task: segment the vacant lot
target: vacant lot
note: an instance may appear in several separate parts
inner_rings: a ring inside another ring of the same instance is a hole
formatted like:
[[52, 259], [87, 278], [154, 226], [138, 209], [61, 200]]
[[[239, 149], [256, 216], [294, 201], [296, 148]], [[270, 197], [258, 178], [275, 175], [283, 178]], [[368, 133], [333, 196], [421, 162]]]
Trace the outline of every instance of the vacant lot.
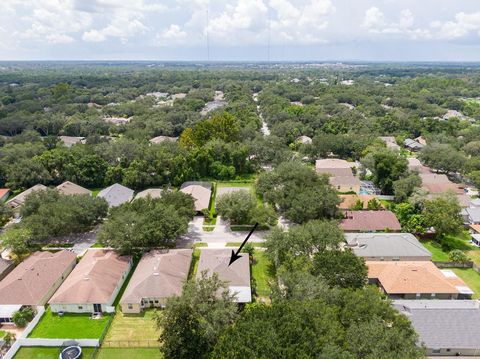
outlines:
[[[121, 311], [117, 312], [105, 338], [104, 342], [105, 346], [115, 346], [116, 342], [120, 346], [158, 347], [158, 340], [160, 333], [156, 328], [153, 318], [154, 314], [154, 310], [149, 310], [140, 315], [124, 315]], [[132, 342], [138, 342], [136, 344]]]
[[90, 314], [64, 314], [62, 317], [52, 313], [48, 308], [40, 321], [30, 334], [29, 337], [38, 338], [54, 338], [77, 339], [95, 339], [100, 337], [110, 317], [106, 315], [99, 319], [90, 319]]
[[160, 359], [163, 357], [159, 350], [160, 349], [146, 348], [130, 348], [126, 349], [108, 348], [102, 348], [99, 352], [97, 359], [156, 359]]
[[[21, 347], [13, 359], [58, 359], [60, 349], [56, 347]], [[89, 359], [94, 352], [94, 348], [82, 347], [82, 358]]]

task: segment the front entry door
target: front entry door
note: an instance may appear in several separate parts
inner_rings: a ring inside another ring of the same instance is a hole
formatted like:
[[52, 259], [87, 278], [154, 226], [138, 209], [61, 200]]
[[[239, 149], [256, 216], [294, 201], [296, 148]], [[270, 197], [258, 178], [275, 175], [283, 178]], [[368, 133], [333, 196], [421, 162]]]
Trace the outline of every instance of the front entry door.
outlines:
[[93, 306], [95, 314], [96, 313], [101, 313], [102, 311], [101, 304], [94, 304]]

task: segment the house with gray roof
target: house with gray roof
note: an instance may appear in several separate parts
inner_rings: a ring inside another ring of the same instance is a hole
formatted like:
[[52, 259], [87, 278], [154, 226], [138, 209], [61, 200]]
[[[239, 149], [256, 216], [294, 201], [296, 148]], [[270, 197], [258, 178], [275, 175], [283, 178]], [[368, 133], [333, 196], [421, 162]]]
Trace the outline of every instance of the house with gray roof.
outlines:
[[346, 242], [346, 246], [352, 249], [357, 256], [362, 257], [368, 261], [431, 261], [432, 254], [419, 242], [415, 236], [409, 233], [345, 233]]
[[231, 294], [235, 294], [235, 301], [238, 303], [244, 303], [251, 302], [251, 281], [250, 276], [249, 253], [242, 253], [240, 258], [238, 259], [229, 266], [232, 250], [227, 248], [219, 249], [205, 248], [201, 248], [201, 253], [197, 270], [197, 279], [201, 278], [202, 272], [206, 272], [208, 276], [217, 273], [220, 280], [227, 282], [228, 287]]
[[465, 224], [475, 225], [476, 224], [480, 224], [480, 207], [470, 207], [462, 209], [461, 214]]
[[103, 198], [109, 203], [109, 207], [113, 207], [118, 206], [124, 203], [131, 201], [134, 195], [134, 191], [120, 184], [116, 183], [104, 189], [98, 193], [97, 197]]
[[411, 139], [407, 138], [409, 139], [405, 139], [403, 143], [404, 147], [405, 147], [410, 150], [416, 152], [421, 150], [424, 146], [419, 142], [415, 140]]
[[427, 356], [431, 357], [438, 356], [471, 356], [478, 357], [480, 354], [480, 338], [477, 334], [480, 330], [480, 305], [478, 301], [470, 300], [395, 300], [392, 305], [410, 320], [415, 330], [419, 336], [419, 345], [422, 344], [427, 348]]

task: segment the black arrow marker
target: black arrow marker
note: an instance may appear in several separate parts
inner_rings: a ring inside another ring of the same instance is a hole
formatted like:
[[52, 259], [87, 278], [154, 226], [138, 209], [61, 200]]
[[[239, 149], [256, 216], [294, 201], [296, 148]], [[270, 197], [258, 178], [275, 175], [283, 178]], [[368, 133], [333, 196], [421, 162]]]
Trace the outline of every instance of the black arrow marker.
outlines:
[[229, 262], [229, 266], [242, 256], [238, 255], [238, 253], [239, 253], [250, 237], [255, 230], [258, 225], [258, 223], [255, 223], [253, 227], [249, 233], [246, 238], [235, 253], [234, 249], [233, 251], [232, 249], [231, 257]]

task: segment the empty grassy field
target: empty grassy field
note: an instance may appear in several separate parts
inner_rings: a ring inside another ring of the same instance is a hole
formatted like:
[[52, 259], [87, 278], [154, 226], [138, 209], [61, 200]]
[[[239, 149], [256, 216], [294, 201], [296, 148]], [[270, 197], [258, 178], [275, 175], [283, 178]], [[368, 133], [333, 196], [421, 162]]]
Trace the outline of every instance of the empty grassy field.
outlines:
[[34, 338], [54, 338], [89, 339], [95, 339], [100, 337], [110, 317], [106, 315], [99, 319], [90, 319], [90, 314], [65, 314], [61, 317], [51, 312], [49, 308], [47, 310], [39, 322], [30, 334], [29, 337]]
[[[21, 347], [14, 357], [14, 359], [58, 359], [60, 349], [57, 347]], [[86, 347], [82, 347], [82, 358], [89, 359], [92, 355], [94, 351], [94, 348]]]
[[143, 314], [135, 315], [126, 315], [119, 311], [117, 312], [104, 340], [107, 341], [150, 341], [157, 342], [160, 332], [156, 329], [154, 319], [153, 321], [154, 311], [152, 310], [146, 310]]
[[101, 348], [96, 359], [150, 359], [161, 359], [163, 356], [159, 350], [154, 348], [128, 348], [124, 349], [114, 348]]

